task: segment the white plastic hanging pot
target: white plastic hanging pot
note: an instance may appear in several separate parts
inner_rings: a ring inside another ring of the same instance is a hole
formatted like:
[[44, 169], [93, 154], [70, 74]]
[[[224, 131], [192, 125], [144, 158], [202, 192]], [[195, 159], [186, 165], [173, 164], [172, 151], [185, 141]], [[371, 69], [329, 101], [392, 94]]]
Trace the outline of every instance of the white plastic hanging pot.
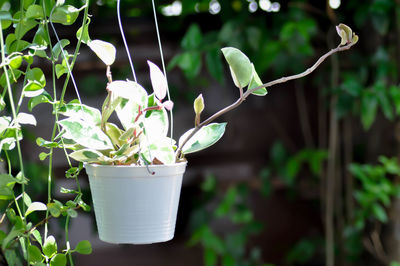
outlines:
[[114, 243], [147, 244], [167, 241], [172, 239], [174, 235], [177, 212], [183, 175], [186, 167], [186, 162], [169, 165], [153, 165], [146, 168], [146, 166], [114, 166], [90, 164], [86, 164], [85, 166], [89, 179], [97, 225], [100, 239], [105, 242]]

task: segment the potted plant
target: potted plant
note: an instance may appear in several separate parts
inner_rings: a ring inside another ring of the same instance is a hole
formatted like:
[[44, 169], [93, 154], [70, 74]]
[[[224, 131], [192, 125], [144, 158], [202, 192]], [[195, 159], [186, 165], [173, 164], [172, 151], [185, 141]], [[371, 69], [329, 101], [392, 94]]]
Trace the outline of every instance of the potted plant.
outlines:
[[[262, 96], [267, 94], [267, 87], [311, 74], [327, 57], [337, 52], [347, 50], [357, 42], [358, 38], [347, 25], [341, 24], [336, 28], [342, 41], [338, 46], [322, 56], [314, 65], [302, 73], [282, 78], [263, 84], [250, 60], [238, 49], [231, 47], [222, 48], [222, 52], [229, 66], [234, 83], [239, 90], [239, 98], [235, 103], [221, 110], [205, 120], [201, 120], [201, 114], [204, 108], [204, 101], [201, 93], [194, 102], [194, 127], [183, 134], [176, 143], [168, 133], [169, 124], [168, 113], [174, 108], [171, 100], [165, 100], [168, 90], [168, 84], [164, 74], [153, 62], [148, 62], [153, 93], [149, 94], [138, 82], [127, 80], [113, 80], [110, 69], [115, 59], [116, 49], [112, 44], [98, 40], [84, 40], [107, 66], [106, 73], [108, 80], [106, 88], [108, 94], [100, 110], [74, 101], [62, 106], [59, 113], [67, 117], [58, 122], [62, 129], [59, 140], [63, 147], [74, 151], [68, 156], [83, 163], [89, 178], [100, 239], [107, 242], [141, 244], [168, 241], [173, 238], [182, 178], [186, 165], [185, 155], [207, 148], [217, 142], [224, 134], [226, 123], [215, 123], [214, 120], [223, 114], [236, 108], [251, 94]], [[114, 111], [120, 121], [121, 127], [108, 121]]]

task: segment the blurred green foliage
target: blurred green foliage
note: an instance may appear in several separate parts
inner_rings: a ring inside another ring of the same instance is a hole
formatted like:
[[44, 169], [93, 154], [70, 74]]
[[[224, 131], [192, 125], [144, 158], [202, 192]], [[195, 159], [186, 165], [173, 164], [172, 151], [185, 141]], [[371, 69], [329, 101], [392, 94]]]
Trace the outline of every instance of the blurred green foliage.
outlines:
[[[250, 237], [260, 232], [263, 228], [262, 224], [254, 219], [252, 210], [249, 207], [248, 199], [249, 189], [245, 184], [231, 185], [221, 196], [215, 176], [208, 176], [201, 185], [201, 188], [203, 193], [201, 199], [193, 213], [191, 219], [191, 227], [193, 231], [192, 235], [188, 243], [189, 246], [200, 244], [204, 250], [204, 265], [209, 266], [219, 265], [230, 266], [240, 266], [263, 265], [260, 248], [254, 247], [248, 248]], [[209, 226], [216, 223], [223, 223], [222, 233]], [[232, 230], [226, 230], [226, 228], [232, 228]]]

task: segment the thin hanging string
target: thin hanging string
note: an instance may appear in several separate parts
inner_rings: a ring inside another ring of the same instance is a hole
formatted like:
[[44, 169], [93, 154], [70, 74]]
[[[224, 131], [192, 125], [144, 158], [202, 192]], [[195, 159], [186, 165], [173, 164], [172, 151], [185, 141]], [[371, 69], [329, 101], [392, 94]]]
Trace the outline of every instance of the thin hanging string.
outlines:
[[[68, 60], [66, 57], [65, 52], [60, 42], [60, 40], [55, 28], [52, 22], [52, 15], [54, 10], [57, 5], [56, 6], [55, 4], [50, 13], [49, 20], [49, 22], [51, 26], [56, 38], [58, 43], [60, 43], [61, 53], [65, 61], [67, 66], [68, 72], [69, 73], [75, 90], [79, 103], [82, 105], [82, 103], [78, 89], [72, 72], [69, 61]], [[82, 106], [80, 107], [82, 108]]]
[[121, 33], [121, 34], [128, 58], [132, 72], [133, 78], [136, 83], [137, 81], [137, 80], [134, 68], [131, 57], [130, 53], [126, 40], [122, 25], [121, 21], [120, 10], [120, 0], [118, 0], [117, 3], [117, 14], [119, 26]]
[[[161, 40], [159, 30], [158, 23], [157, 19], [156, 8], [154, 0], [152, 0], [152, 5], [154, 18], [157, 36], [161, 59], [164, 75], [167, 80], [166, 66], [165, 68], [165, 65], [164, 58]], [[169, 111], [170, 115], [170, 136], [172, 142], [173, 140], [173, 114], [172, 110]], [[171, 101], [169, 86], [167, 88], [167, 96], [169, 101]]]
[[[118, 21], [122, 39], [123, 39], [124, 44], [129, 61], [133, 76], [135, 82], [137, 82], [137, 81], [134, 68], [130, 54], [129, 48], [126, 41], [125, 34], [123, 30], [120, 13], [120, 0], [118, 0], [117, 3], [117, 13]], [[156, 174], [155, 173], [154, 171], [151, 171], [148, 165], [148, 163], [146, 159], [143, 159], [143, 161], [149, 174], [152, 175]], [[152, 156], [151, 153], [149, 145], [148, 148], [148, 153], [151, 161]], [[148, 144], [149, 142], [147, 134], [144, 134]], [[139, 142], [139, 153], [141, 153], [141, 149], [140, 144]]]

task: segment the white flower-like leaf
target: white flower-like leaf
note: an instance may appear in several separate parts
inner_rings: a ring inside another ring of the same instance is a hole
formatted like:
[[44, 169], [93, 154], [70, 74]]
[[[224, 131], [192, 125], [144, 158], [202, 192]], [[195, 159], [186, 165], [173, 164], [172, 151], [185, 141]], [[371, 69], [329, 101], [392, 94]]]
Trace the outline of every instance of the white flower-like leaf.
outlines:
[[164, 74], [163, 73], [159, 68], [159, 67], [150, 61], [147, 61], [150, 68], [150, 77], [153, 89], [156, 96], [159, 100], [161, 100], [165, 98], [168, 88], [168, 84]]
[[108, 66], [112, 65], [114, 63], [116, 55], [116, 48], [110, 43], [100, 40], [99, 40], [88, 41], [88, 45], [93, 52], [95, 52], [98, 57]]
[[172, 101], [168, 100], [164, 102], [163, 101], [162, 106], [169, 111], [171, 111], [173, 109], [174, 103]]

